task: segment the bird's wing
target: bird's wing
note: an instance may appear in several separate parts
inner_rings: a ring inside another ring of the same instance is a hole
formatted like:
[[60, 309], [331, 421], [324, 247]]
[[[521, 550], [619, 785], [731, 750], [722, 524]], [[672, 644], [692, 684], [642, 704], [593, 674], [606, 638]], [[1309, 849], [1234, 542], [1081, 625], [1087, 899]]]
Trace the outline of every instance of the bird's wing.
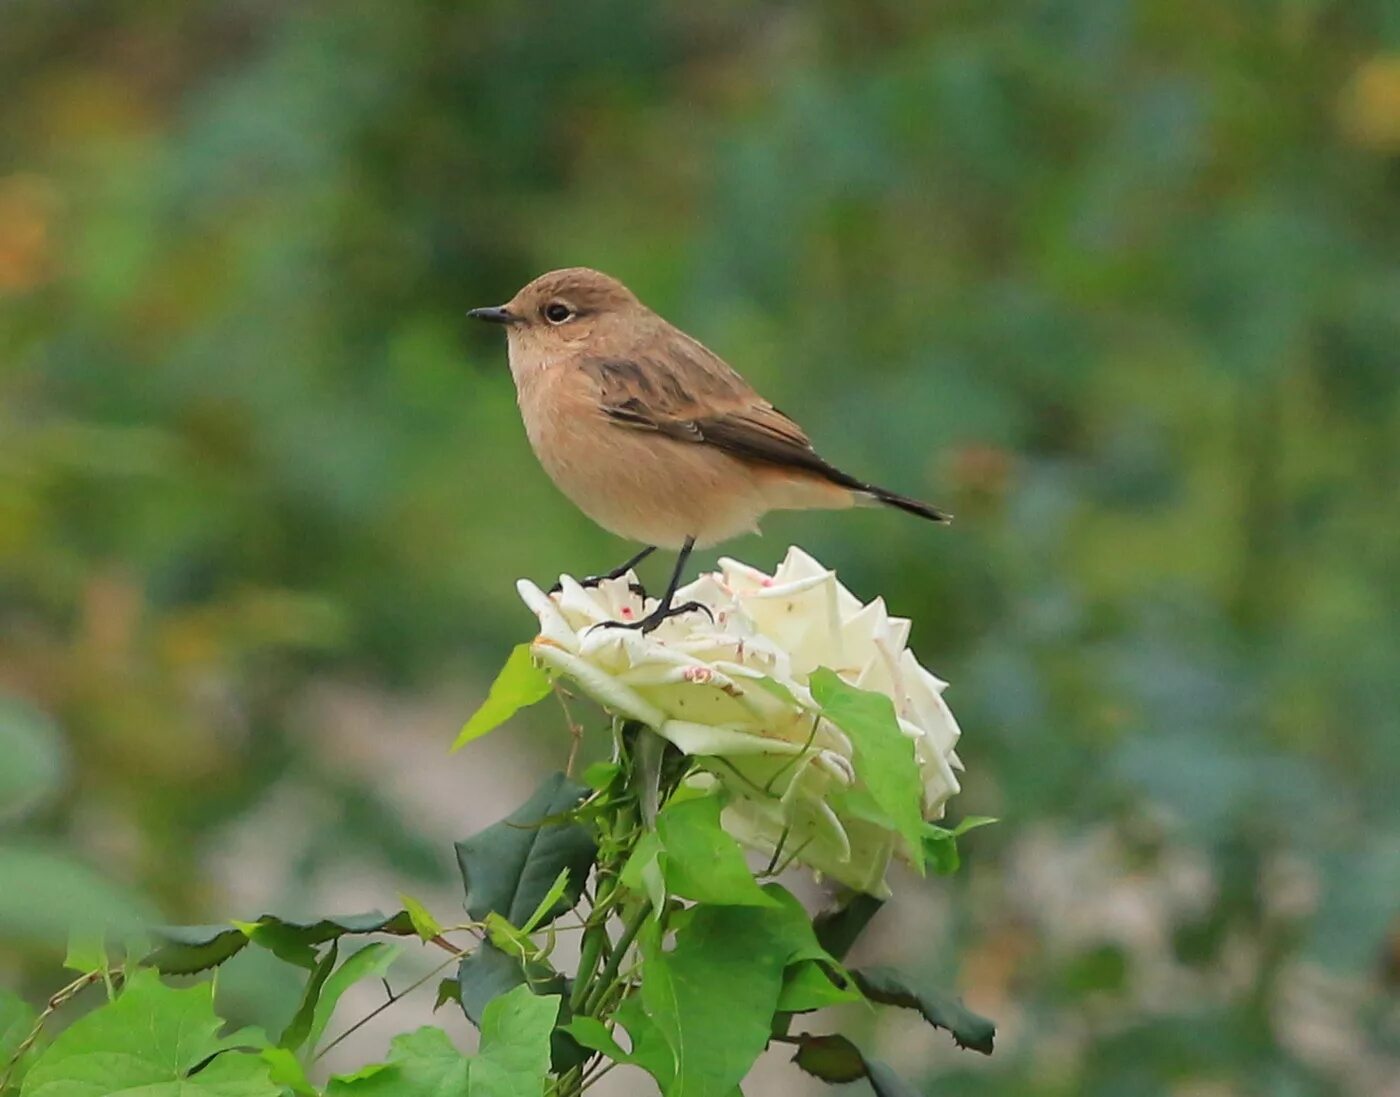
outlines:
[[775, 466], [803, 470], [857, 491], [867, 487], [831, 466], [816, 453], [802, 428], [754, 391], [740, 375], [701, 345], [691, 342], [681, 348], [671, 346], [669, 354], [601, 357], [584, 360], [582, 367], [596, 385], [602, 410], [610, 421], [625, 428], [654, 431], [682, 441], [712, 446], [735, 456]]

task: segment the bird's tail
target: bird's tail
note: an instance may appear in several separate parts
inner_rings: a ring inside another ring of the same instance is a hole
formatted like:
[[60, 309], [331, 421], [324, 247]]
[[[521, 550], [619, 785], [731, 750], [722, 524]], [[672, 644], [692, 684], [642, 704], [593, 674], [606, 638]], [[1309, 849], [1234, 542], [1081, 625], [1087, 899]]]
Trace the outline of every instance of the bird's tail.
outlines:
[[858, 490], [871, 502], [890, 506], [934, 522], [947, 523], [952, 520], [952, 515], [942, 511], [933, 506], [918, 500], [872, 485], [861, 485]]

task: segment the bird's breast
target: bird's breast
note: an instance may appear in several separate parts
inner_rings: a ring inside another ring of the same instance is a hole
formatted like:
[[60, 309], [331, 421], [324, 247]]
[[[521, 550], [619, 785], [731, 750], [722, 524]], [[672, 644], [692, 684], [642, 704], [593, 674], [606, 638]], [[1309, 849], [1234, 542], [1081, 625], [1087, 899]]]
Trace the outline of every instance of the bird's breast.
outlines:
[[564, 494], [597, 524], [624, 538], [675, 549], [690, 535], [705, 545], [752, 529], [766, 505], [756, 493], [750, 471], [729, 456], [711, 448], [678, 441], [653, 432], [618, 425], [607, 418], [592, 384], [582, 370], [546, 369], [517, 381], [519, 403], [529, 441], [544, 470]]

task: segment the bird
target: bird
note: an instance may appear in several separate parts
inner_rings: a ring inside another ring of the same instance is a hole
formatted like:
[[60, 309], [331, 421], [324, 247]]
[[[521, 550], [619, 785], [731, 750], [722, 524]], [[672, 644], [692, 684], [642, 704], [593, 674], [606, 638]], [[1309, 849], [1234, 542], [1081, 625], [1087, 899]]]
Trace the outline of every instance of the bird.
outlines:
[[644, 547], [616, 569], [583, 580], [585, 587], [623, 576], [660, 547], [678, 554], [664, 595], [651, 612], [634, 621], [604, 624], [649, 633], [673, 615], [707, 608], [697, 603], [673, 604], [690, 552], [757, 529], [759, 518], [773, 510], [843, 509], [862, 504], [883, 504], [940, 524], [952, 517], [936, 507], [850, 476], [819, 456], [803, 428], [767, 400], [718, 355], [650, 309], [620, 281], [595, 269], [575, 267], [540, 274], [503, 305], [469, 309], [467, 316], [506, 328], [509, 364], [527, 437], [537, 458], [556, 486], [598, 526]]

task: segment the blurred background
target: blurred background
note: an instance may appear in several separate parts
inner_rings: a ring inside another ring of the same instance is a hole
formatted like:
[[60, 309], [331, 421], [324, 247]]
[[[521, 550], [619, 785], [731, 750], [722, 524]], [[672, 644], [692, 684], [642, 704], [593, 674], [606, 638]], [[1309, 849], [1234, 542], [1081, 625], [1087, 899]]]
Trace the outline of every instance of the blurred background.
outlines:
[[[948, 530], [882, 511], [778, 516], [725, 552], [770, 568], [793, 541], [914, 622], [913, 647], [944, 678], [964, 731], [965, 789], [949, 812], [1001, 817], [971, 838], [956, 879], [900, 880], [868, 955], [922, 969], [1001, 1022], [997, 1054], [982, 1060], [902, 1019], [846, 1018], [863, 1039], [930, 1092], [976, 1097], [1400, 1094], [1400, 15], [1394, 0], [1012, 0], [976, 3], [362, 2], [2, 0], [0, 36], [0, 980], [39, 1000], [63, 983], [64, 913], [101, 908], [181, 921], [395, 907], [406, 890], [450, 918], [461, 902], [449, 843], [514, 807], [565, 755], [564, 719], [551, 701], [456, 757], [446, 749], [512, 645], [533, 631], [513, 581], [610, 567], [630, 551], [571, 509], [536, 466], [520, 428], [499, 331], [469, 327], [465, 308], [501, 302], [543, 269], [583, 263], [609, 271], [743, 370], [842, 466], [957, 512]], [[220, 980], [227, 1010], [265, 1020], [294, 1008], [294, 974], [248, 957]], [[822, 1093], [774, 1052], [751, 1093]], [[428, 1015], [367, 1029], [350, 1062], [382, 1054], [385, 1036]]]

